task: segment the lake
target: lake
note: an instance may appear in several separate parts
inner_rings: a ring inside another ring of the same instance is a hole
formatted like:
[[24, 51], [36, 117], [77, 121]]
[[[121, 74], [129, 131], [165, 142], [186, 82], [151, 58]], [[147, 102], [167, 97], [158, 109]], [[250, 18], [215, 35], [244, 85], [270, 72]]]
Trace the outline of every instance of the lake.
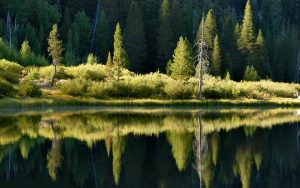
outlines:
[[87, 187], [104, 188], [117, 187], [132, 188], [136, 187], [146, 188], [243, 187], [300, 187], [300, 111], [296, 109], [280, 109], [266, 108], [260, 109], [244, 108], [212, 108], [204, 109], [182, 108], [111, 108], [68, 108], [5, 110], [0, 111], [0, 187], [23, 187], [64, 188]]

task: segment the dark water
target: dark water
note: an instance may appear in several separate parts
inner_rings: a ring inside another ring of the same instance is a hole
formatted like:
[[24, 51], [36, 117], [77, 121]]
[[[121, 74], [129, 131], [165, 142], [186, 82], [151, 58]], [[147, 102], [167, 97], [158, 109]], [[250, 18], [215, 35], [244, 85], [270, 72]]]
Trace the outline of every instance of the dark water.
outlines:
[[292, 109], [209, 109], [203, 110], [181, 109], [53, 109], [52, 110], [0, 111], [0, 187], [31, 187], [57, 187], [61, 188], [88, 187], [123, 187], [130, 188], [139, 187], [143, 188], [212, 187], [300, 187], [300, 128], [299, 124], [300, 120], [299, 111]]

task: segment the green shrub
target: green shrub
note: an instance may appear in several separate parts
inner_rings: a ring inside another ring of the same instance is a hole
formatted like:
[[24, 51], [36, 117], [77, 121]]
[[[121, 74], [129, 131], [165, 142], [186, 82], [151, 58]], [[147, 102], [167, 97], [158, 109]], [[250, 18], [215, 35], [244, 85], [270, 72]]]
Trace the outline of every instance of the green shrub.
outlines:
[[75, 78], [85, 79], [87, 80], [98, 81], [102, 81], [107, 77], [106, 66], [98, 64], [93, 65], [89, 64], [85, 64], [87, 65], [81, 65], [74, 67], [67, 67], [65, 72]]
[[[50, 65], [52, 66], [43, 67], [42, 66], [39, 70], [40, 77], [47, 80], [51, 80], [53, 76], [54, 70], [54, 66]], [[62, 66], [58, 66], [57, 68], [57, 72], [55, 78], [59, 80], [63, 79], [67, 79], [74, 78], [74, 76], [68, 73], [67, 68], [67, 67]]]
[[39, 80], [40, 78], [40, 76], [39, 69], [35, 67], [32, 67], [34, 68], [30, 68], [28, 71], [28, 74], [26, 78], [30, 80]]
[[0, 79], [0, 96], [11, 96], [15, 95], [16, 91], [12, 84], [11, 84], [7, 81], [1, 78]]
[[26, 80], [25, 80], [20, 83], [19, 82], [18, 89], [18, 94], [19, 96], [28, 97], [38, 97], [42, 96], [42, 93], [38, 86], [37, 86], [30, 81]]
[[68, 80], [58, 84], [58, 89], [62, 91], [65, 95], [66, 94], [73, 96], [84, 96], [82, 95], [86, 94], [87, 89], [91, 83], [92, 82], [87, 80], [81, 79], [74, 79], [72, 80]]
[[170, 81], [165, 85], [164, 90], [165, 94], [167, 98], [174, 99], [188, 99], [192, 98], [194, 91], [193, 93], [193, 89], [192, 85], [184, 82], [176, 81]]
[[17, 63], [8, 61], [4, 59], [0, 60], [0, 78], [2, 78], [7, 81], [13, 83], [18, 83], [23, 68], [18, 64]]
[[259, 81], [260, 79], [260, 78], [257, 72], [253, 66], [247, 66], [246, 71], [245, 69], [244, 78], [242, 78], [246, 81]]

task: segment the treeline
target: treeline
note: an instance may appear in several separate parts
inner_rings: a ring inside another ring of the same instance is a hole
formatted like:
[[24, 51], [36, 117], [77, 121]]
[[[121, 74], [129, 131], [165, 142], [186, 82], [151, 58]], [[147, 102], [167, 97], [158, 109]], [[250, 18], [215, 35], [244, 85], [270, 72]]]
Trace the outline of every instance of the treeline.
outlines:
[[[204, 36], [207, 44], [210, 61], [209, 71], [212, 75], [223, 76], [228, 72], [234, 80], [241, 80], [248, 65], [248, 70], [255, 69], [261, 79], [269, 78], [278, 81], [299, 82], [298, 66], [300, 59], [300, 0], [283, 1], [273, 0], [250, 1], [242, 0], [219, 0], [215, 1], [203, 0], [92, 0], [87, 1], [77, 0], [14, 0], [10, 1], [0, 0], [0, 33], [9, 48], [19, 50], [24, 40], [28, 41], [31, 48], [32, 54], [47, 54], [47, 39], [54, 24], [58, 24], [60, 34], [64, 48], [64, 57], [62, 63], [66, 65], [77, 65], [83, 63], [91, 52], [99, 58], [101, 63], [106, 63], [109, 51], [114, 58], [114, 37], [116, 25], [120, 23], [122, 47], [126, 53], [127, 67], [134, 72], [145, 73], [158, 70], [165, 72], [173, 69], [169, 65], [176, 62], [174, 50], [181, 35], [183, 39], [177, 44], [190, 51], [181, 55], [190, 54], [186, 59], [191, 67], [192, 61], [190, 57], [195, 57], [195, 51], [192, 47], [201, 33], [199, 28], [203, 11], [205, 17], [204, 24]], [[10, 60], [15, 60], [8, 57], [4, 57]]]

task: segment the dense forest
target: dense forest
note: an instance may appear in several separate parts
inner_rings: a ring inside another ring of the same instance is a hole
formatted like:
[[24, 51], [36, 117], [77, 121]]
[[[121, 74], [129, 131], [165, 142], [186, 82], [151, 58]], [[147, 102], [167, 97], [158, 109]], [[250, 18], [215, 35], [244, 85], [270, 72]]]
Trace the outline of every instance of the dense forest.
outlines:
[[[114, 36], [116, 25], [120, 23], [118, 30], [123, 42], [129, 69], [138, 73], [147, 73], [157, 71], [164, 72], [168, 71], [167, 65], [173, 58], [173, 53], [181, 35], [182, 45], [187, 44], [185, 50], [190, 50], [194, 57], [196, 49], [192, 48], [201, 34], [201, 18], [204, 14], [204, 35], [210, 61], [210, 74], [224, 77], [227, 71], [234, 80], [241, 80], [247, 66], [254, 67], [261, 78], [278, 81], [299, 82], [298, 66], [300, 59], [300, 0], [253, 0], [246, 2], [246, 0], [116, 0], [7, 0], [0, 0], [0, 34], [3, 40], [0, 41], [0, 57], [10, 60], [15, 61], [13, 53], [8, 53], [9, 49], [19, 51], [29, 46], [38, 61], [39, 65], [50, 64], [47, 53], [47, 39], [54, 24], [58, 24], [58, 28], [64, 49], [62, 64], [67, 65], [78, 65], [86, 61], [87, 56], [93, 52], [101, 63], [106, 63], [109, 52], [114, 53]], [[25, 66], [31, 65], [32, 61], [26, 62], [18, 61]]]

